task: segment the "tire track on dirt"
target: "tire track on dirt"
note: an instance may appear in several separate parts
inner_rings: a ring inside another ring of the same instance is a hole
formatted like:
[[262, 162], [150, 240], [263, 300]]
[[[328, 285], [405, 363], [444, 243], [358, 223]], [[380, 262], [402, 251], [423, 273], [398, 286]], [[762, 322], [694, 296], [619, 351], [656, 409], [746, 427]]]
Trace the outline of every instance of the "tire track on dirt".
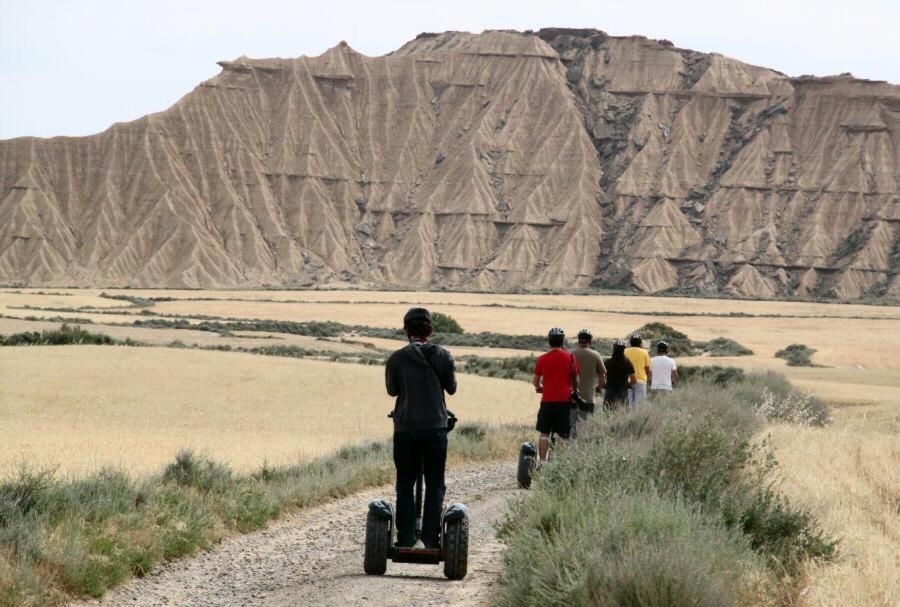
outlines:
[[503, 519], [509, 501], [517, 495], [514, 464], [506, 462], [448, 471], [446, 503], [462, 501], [471, 508], [468, 576], [462, 581], [445, 580], [442, 566], [389, 563], [385, 576], [364, 576], [362, 568], [367, 502], [385, 494], [393, 500], [393, 489], [389, 486], [366, 490], [325, 505], [305, 509], [259, 532], [228, 539], [209, 552], [160, 567], [145, 578], [133, 580], [99, 600], [72, 603], [72, 607], [83, 605], [157, 607], [173, 605], [184, 606], [340, 606], [377, 604], [383, 606], [473, 606], [486, 604], [502, 570], [502, 545], [496, 537], [495, 525]]

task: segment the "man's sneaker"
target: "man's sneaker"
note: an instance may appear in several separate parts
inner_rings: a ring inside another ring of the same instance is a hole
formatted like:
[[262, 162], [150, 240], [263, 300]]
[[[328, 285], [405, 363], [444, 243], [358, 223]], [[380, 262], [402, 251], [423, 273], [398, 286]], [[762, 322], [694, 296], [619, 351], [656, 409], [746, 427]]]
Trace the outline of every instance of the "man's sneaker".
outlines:
[[412, 547], [413, 549], [418, 550], [424, 550], [425, 546], [424, 542], [420, 539], [418, 539]]

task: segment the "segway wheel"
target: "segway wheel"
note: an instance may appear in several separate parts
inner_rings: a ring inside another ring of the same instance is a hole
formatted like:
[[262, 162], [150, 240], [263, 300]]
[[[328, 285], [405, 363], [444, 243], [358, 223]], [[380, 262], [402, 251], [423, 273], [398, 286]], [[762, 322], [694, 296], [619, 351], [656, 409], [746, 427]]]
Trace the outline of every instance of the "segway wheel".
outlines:
[[531, 489], [532, 478], [536, 462], [534, 456], [521, 454], [519, 459], [517, 471], [517, 479], [518, 487], [522, 489]]
[[467, 575], [468, 548], [469, 524], [468, 516], [466, 516], [447, 523], [447, 529], [444, 537], [445, 543], [445, 550], [444, 573], [447, 578], [453, 580], [461, 580]]
[[370, 511], [367, 516], [365, 549], [364, 558], [364, 572], [368, 575], [383, 575], [386, 571], [388, 551], [390, 544], [390, 520], [379, 516]]

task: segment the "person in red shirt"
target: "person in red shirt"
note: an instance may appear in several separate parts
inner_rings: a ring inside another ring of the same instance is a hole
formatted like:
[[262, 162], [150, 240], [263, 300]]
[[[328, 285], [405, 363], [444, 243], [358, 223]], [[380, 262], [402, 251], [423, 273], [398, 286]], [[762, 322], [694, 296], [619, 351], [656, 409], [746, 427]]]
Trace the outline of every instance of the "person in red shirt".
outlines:
[[561, 439], [569, 439], [571, 427], [572, 391], [577, 384], [580, 368], [576, 358], [564, 348], [565, 336], [563, 329], [553, 328], [547, 333], [550, 350], [537, 359], [534, 376], [534, 385], [536, 392], [542, 394], [536, 428], [540, 434], [539, 443], [539, 460], [546, 461], [549, 449], [550, 435], [553, 431]]

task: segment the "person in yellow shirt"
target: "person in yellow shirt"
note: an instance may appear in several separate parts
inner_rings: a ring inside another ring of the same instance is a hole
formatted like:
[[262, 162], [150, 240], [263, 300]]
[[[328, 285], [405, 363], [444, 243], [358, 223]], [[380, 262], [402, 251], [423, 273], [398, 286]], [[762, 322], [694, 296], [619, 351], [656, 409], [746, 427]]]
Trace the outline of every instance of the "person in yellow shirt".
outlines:
[[637, 382], [629, 388], [628, 395], [628, 401], [629, 405], [634, 406], [638, 405], [646, 398], [647, 392], [647, 386], [652, 376], [650, 367], [651, 361], [647, 350], [642, 347], [642, 336], [636, 333], [631, 336], [629, 342], [631, 346], [625, 349], [625, 355], [632, 364], [635, 371]]

